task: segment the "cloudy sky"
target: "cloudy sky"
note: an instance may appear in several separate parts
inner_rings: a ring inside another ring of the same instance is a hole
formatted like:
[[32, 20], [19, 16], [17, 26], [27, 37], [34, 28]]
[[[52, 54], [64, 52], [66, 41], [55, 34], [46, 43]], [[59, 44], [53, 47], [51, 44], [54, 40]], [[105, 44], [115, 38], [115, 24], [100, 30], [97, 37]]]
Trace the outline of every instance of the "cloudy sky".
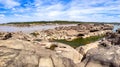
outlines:
[[110, 22], [120, 22], [120, 0], [0, 0], [0, 23], [10, 22], [21, 21], [48, 21], [57, 20], [61, 20], [84, 21], [89, 21]]

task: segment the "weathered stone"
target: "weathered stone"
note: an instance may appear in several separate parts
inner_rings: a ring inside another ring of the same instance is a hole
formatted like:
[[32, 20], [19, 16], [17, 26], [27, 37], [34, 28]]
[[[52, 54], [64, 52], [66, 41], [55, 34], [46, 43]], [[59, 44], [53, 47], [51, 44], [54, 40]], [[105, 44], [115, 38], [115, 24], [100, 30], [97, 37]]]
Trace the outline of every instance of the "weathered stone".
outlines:
[[97, 41], [96, 42], [84, 45], [84, 46], [77, 47], [76, 49], [80, 54], [85, 55], [86, 54], [88, 50], [98, 47], [98, 46], [100, 43], [101, 42]]
[[[37, 33], [41, 33], [36, 37], [42, 38], [41, 39], [45, 40], [49, 39], [47, 40], [52, 39], [71, 39], [76, 36], [83, 37], [81, 38], [86, 38], [92, 36], [104, 35], [105, 34], [108, 32], [111, 32], [113, 28], [113, 25], [105, 24], [79, 24], [81, 25], [73, 26], [59, 27], [57, 27], [54, 29], [41, 31]], [[82, 35], [83, 34], [85, 35]]]
[[50, 50], [54, 51], [59, 55], [70, 59], [73, 60], [74, 63], [79, 63], [81, 60], [83, 56], [77, 51], [73, 48], [68, 45], [62, 44], [63, 43], [51, 42], [45, 42], [45, 41], [38, 44], [43, 45], [41, 46], [47, 49], [51, 49]]
[[82, 65], [79, 67], [120, 67], [120, 60], [119, 62], [120, 58], [120, 47], [118, 46], [112, 46], [108, 48], [104, 48], [98, 47], [100, 48], [96, 48], [89, 50], [85, 57], [83, 59], [80, 65]]
[[69, 59], [66, 57], [58, 55], [56, 52], [48, 49], [42, 48], [41, 45], [34, 44], [30, 42], [21, 40], [0, 40], [0, 67], [76, 67], [76, 66], [72, 59]]
[[8, 33], [4, 36], [3, 40], [4, 40], [8, 39], [12, 37], [12, 33]]

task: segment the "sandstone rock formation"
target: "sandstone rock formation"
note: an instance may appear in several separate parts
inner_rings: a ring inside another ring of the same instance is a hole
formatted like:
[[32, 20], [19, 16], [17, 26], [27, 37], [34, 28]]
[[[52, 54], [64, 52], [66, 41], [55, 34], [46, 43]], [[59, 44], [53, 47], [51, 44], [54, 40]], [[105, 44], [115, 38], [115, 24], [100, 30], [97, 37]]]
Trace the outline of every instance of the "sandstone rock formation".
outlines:
[[111, 31], [113, 27], [112, 25], [106, 24], [80, 24], [76, 26], [57, 27], [55, 29], [51, 29], [39, 31], [37, 31], [30, 33], [16, 32], [5, 32], [3, 36], [3, 32], [2, 34], [1, 32], [0, 39], [5, 39], [3, 40], [8, 39], [12, 39], [10, 38], [15, 39], [23, 39], [29, 41], [38, 39], [45, 40], [61, 39], [72, 40], [78, 37], [86, 38], [92, 36], [104, 35], [105, 34], [108, 32], [112, 32]]
[[111, 45], [120, 45], [120, 37], [119, 28], [117, 31], [113, 33], [111, 32], [112, 33], [107, 33], [105, 39], [104, 38], [103, 43], [110, 46]]
[[[41, 39], [45, 39], [43, 40], [50, 39], [64, 39], [68, 40], [69, 39], [73, 39], [77, 37], [88, 38], [86, 37], [94, 36], [103, 35], [107, 33], [107, 32], [111, 32], [113, 28], [113, 25], [107, 24], [80, 24], [76, 26], [75, 26], [57, 27], [54, 29], [45, 30], [41, 31], [38, 31], [36, 32], [40, 34], [36, 36], [40, 38]], [[36, 33], [35, 31], [34, 33]]]
[[83, 59], [81, 63], [80, 62], [80, 67], [120, 67], [120, 47], [118, 46], [112, 46], [108, 48], [102, 48], [104, 47], [100, 48], [101, 47], [97, 48], [96, 48], [89, 50], [85, 57]]
[[84, 67], [120, 67], [120, 36], [119, 38], [120, 34], [118, 29], [117, 32], [113, 33], [107, 33], [105, 39], [104, 37], [102, 41], [101, 39], [101, 43], [100, 41], [98, 47], [88, 50], [84, 57], [83, 56], [82, 62], [77, 66]]
[[77, 51], [73, 48], [71, 46], [60, 43], [54, 42], [48, 42], [44, 41], [39, 43], [41, 46], [42, 47], [49, 49], [56, 52], [58, 55], [68, 58], [72, 60], [73, 60], [74, 63], [80, 63], [81, 59], [82, 59], [83, 55], [82, 55]]
[[30, 34], [21, 32], [0, 32], [0, 40], [5, 40], [12, 39], [16, 39], [28, 41], [33, 41], [34, 38], [35, 40], [35, 37], [32, 37]]
[[[64, 50], [66, 49], [63, 49], [63, 53], [61, 55], [59, 52], [59, 54], [52, 50], [44, 48], [42, 48], [40, 44], [37, 45], [27, 41], [19, 40], [0, 40], [0, 67], [76, 67], [76, 66], [73, 60], [79, 59], [77, 57], [77, 56], [72, 59], [72, 58], [70, 57], [73, 57], [72, 54], [69, 54], [72, 53], [75, 55], [77, 55], [80, 53], [76, 54], [74, 54], [78, 52], [74, 52], [76, 51], [72, 49], [73, 51], [69, 53], [69, 52], [71, 50], [69, 49], [69, 51], [68, 50], [68, 49]], [[67, 56], [67, 52], [64, 51], [67, 51], [68, 51], [68, 52], [69, 55], [68, 54]], [[59, 48], [61, 50], [59, 46], [56, 50]], [[60, 47], [64, 47], [66, 46], [62, 46]], [[72, 48], [70, 47], [69, 48]]]
[[[0, 33], [0, 67], [120, 67], [120, 44], [120, 34], [118, 29], [117, 33], [111, 33], [112, 25], [106, 24], [80, 24], [76, 26], [62, 27], [58, 27], [55, 29], [45, 30], [31, 33], [31, 34], [19, 32], [12, 33], [6, 32], [8, 33]], [[104, 39], [93, 43], [87, 44], [88, 45], [78, 47], [77, 50], [76, 50], [70, 46], [65, 44], [54, 42], [50, 42], [49, 38], [50, 39], [71, 39], [79, 36], [85, 38], [91, 36], [95, 36], [103, 34], [107, 34], [107, 35]]]
[[101, 41], [97, 41], [89, 44], [85, 44], [87, 45], [81, 46], [76, 48], [77, 51], [84, 56], [88, 51], [89, 50], [95, 48], [97, 48], [99, 46], [100, 42]]

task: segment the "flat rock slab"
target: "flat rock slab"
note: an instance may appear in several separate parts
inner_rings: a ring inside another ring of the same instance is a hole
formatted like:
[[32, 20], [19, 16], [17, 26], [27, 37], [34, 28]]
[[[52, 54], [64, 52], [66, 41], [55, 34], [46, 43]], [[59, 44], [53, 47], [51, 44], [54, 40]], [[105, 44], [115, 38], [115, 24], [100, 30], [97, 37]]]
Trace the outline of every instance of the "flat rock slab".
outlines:
[[53, 51], [51, 50], [41, 48], [41, 46], [40, 45], [36, 45], [32, 43], [27, 41], [17, 40], [0, 40], [0, 67], [76, 67], [75, 63], [72, 60], [65, 57], [60, 56]]

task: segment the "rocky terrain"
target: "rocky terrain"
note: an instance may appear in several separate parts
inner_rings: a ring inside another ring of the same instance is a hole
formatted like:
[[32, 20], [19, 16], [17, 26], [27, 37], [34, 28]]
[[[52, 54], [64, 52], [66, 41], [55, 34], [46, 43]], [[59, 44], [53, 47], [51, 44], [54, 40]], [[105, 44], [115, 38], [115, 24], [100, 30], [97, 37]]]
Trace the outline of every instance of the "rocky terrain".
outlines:
[[32, 35], [37, 37], [41, 39], [46, 39], [44, 40], [48, 39], [46, 40], [51, 39], [63, 39], [70, 40], [74, 39], [78, 37], [86, 38], [92, 36], [104, 35], [105, 34], [108, 32], [113, 32], [111, 30], [113, 29], [113, 25], [109, 24], [79, 24], [76, 26], [70, 26], [66, 27], [68, 26], [64, 27], [57, 27], [54, 29], [45, 30], [41, 31], [38, 31], [31, 33]]
[[[44, 33], [44, 35], [41, 31], [35, 32], [31, 34], [27, 34], [20, 32], [13, 33], [1, 32], [0, 35], [0, 67], [120, 67], [120, 37], [119, 39], [120, 34], [120, 30], [118, 29], [116, 33], [111, 32], [112, 25], [111, 27], [111, 25], [103, 24], [105, 25], [100, 24], [100, 25], [93, 24], [89, 25], [85, 24], [86, 25], [79, 25], [75, 27], [66, 27], [62, 28], [60, 27], [53, 30], [47, 30], [43, 31]], [[67, 33], [70, 33], [66, 35], [69, 36], [76, 36], [79, 34], [80, 37], [84, 35], [79, 33], [81, 32], [80, 30], [85, 33], [87, 30], [90, 32], [85, 34], [89, 35], [88, 34], [97, 32], [98, 33], [97, 35], [103, 35], [99, 33], [98, 32], [103, 31], [108, 31], [103, 34], [106, 34], [105, 38], [104, 38], [101, 40], [82, 46], [77, 47], [76, 49], [66, 44], [59, 43], [57, 42], [52, 42], [48, 40], [50, 39], [42, 39], [42, 37], [40, 37], [40, 34], [46, 37], [48, 37], [48, 32], [50, 37], [53, 35], [51, 34], [56, 35], [59, 37], [60, 35], [61, 34], [61, 36]], [[77, 34], [73, 32], [69, 32], [70, 31], [72, 31], [70, 30], [78, 32], [77, 33]], [[64, 31], [64, 34], [63, 33], [58, 33], [62, 31]], [[46, 31], [46, 36], [45, 34]], [[56, 31], [57, 30], [59, 31]]]
[[[76, 26], [72, 26], [58, 27], [54, 28], [56, 29], [51, 29], [39, 31], [34, 32], [30, 33], [16, 32], [1, 32], [0, 34], [0, 38], [4, 39], [9, 38], [7, 37], [14, 39], [18, 39], [33, 40], [46, 40], [61, 39], [72, 40], [79, 37], [84, 38], [86, 38], [92, 36], [104, 35], [105, 34], [108, 32], [112, 32], [113, 26], [114, 25], [108, 24], [79, 24]], [[6, 38], [4, 38], [5, 36]]]
[[[87, 51], [87, 52], [79, 65], [81, 67], [120, 67], [120, 37], [119, 39], [120, 33], [120, 29], [119, 29], [114, 33], [107, 33], [105, 38], [98, 43], [100, 44], [96, 46], [96, 48], [91, 49]], [[80, 50], [80, 47], [79, 48]]]
[[[56, 43], [42, 42], [38, 44], [34, 44], [30, 42], [19, 40], [1, 40], [0, 43], [0, 67], [76, 67], [75, 63], [79, 63], [82, 57], [83, 56], [79, 54], [76, 50], [71, 47], [67, 45], [59, 44]], [[53, 45], [53, 49], [52, 47]]]

